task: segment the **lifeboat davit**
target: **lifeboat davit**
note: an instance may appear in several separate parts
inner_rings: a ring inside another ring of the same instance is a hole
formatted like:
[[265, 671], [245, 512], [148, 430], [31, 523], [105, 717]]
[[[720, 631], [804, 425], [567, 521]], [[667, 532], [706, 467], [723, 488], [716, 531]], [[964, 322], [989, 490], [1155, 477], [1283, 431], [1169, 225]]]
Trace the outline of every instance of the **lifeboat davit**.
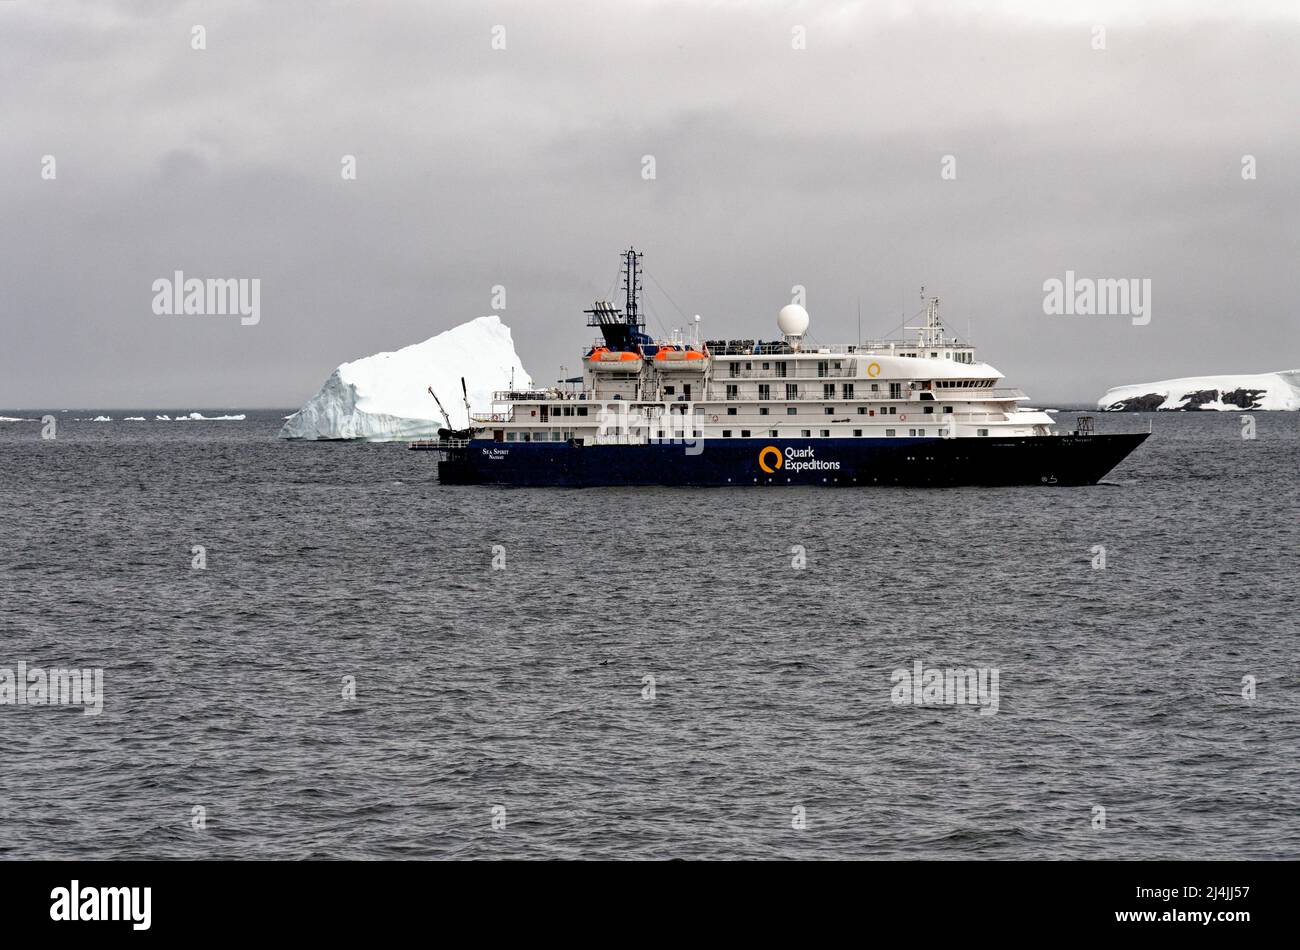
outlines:
[[592, 371], [619, 373], [639, 373], [644, 363], [642, 357], [636, 353], [625, 351], [616, 351], [603, 347], [597, 347], [583, 359], [586, 364]]
[[709, 357], [707, 352], [691, 349], [677, 349], [665, 347], [661, 347], [654, 358], [654, 364], [657, 369], [664, 371], [702, 371], [709, 365]]

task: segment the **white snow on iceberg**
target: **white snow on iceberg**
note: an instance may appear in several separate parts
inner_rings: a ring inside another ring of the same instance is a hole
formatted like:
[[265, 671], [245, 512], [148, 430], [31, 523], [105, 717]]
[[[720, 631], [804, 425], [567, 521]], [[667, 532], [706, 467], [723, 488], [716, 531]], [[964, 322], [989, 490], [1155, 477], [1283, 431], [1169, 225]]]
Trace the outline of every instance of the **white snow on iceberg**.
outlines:
[[1208, 410], [1238, 412], [1245, 410], [1300, 410], [1300, 370], [1288, 370], [1274, 373], [1191, 377], [1128, 385], [1112, 388], [1098, 401], [1098, 409], [1114, 411]]
[[468, 425], [461, 392], [461, 376], [465, 378], [473, 413], [490, 412], [492, 392], [512, 387], [529, 388], [533, 383], [516, 354], [510, 329], [494, 315], [473, 319], [424, 341], [393, 352], [380, 353], [340, 365], [304, 407], [289, 417], [278, 435], [287, 439], [352, 439], [382, 441], [435, 437], [445, 423], [428, 389], [434, 389], [457, 429]]

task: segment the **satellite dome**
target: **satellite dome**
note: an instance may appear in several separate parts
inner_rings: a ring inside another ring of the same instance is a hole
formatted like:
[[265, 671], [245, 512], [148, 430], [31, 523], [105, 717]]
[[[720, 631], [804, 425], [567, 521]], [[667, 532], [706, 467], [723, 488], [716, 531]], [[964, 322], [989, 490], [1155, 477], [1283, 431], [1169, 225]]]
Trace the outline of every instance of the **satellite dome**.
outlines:
[[809, 325], [810, 319], [808, 314], [804, 307], [796, 304], [789, 304], [780, 310], [777, 321], [779, 328], [784, 335], [792, 337], [801, 337], [806, 331]]

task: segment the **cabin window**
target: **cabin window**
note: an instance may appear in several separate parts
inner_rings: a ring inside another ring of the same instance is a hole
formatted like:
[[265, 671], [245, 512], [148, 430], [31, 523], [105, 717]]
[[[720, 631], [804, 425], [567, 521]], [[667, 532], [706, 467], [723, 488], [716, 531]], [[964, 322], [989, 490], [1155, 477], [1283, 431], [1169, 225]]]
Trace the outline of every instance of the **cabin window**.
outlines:
[[521, 432], [519, 435], [520, 441], [525, 442], [530, 442], [530, 434], [527, 432]]
[[926, 431], [923, 427], [918, 430], [918, 435], [922, 437], [926, 436]]
[[986, 428], [977, 429], [977, 435], [981, 437], [987, 437], [990, 431]]
[[732, 430], [722, 430], [722, 438], [730, 438], [732, 435]]
[[868, 409], [865, 407], [857, 407], [857, 414], [864, 415], [868, 413]]
[[796, 407], [786, 407], [786, 414], [791, 416], [796, 415], [798, 411]]
[[510, 442], [514, 442], [516, 439], [516, 433], [512, 431], [505, 432], [505, 441]]
[[577, 416], [588, 416], [588, 411], [587, 407], [577, 407]]
[[741, 437], [746, 438], [750, 437], [752, 431], [748, 430], [741, 430]]
[[761, 369], [765, 371], [770, 369], [770, 362], [762, 362]]
[[769, 415], [769, 407], [760, 407], [759, 414], [763, 416]]
[[889, 383], [889, 398], [894, 399], [900, 399], [902, 394], [901, 383]]
[[727, 415], [732, 416], [737, 415], [737, 407], [727, 407]]
[[835, 384], [823, 384], [823, 398], [828, 399], [835, 399]]
[[892, 428], [887, 428], [885, 431], [885, 435], [888, 437], [894, 437], [896, 434], [896, 430]]
[[734, 384], [728, 384], [726, 387], [725, 399], [732, 400], [738, 399], [738, 385]]
[[852, 431], [854, 432], [854, 437], [861, 437], [863, 433], [863, 429], [856, 429]]
[[740, 363], [734, 361], [729, 363], [729, 373], [732, 378], [738, 377], [740, 374]]
[[674, 394], [675, 390], [674, 386], [669, 385], [664, 387], [664, 391], [666, 395], [670, 395]]
[[879, 391], [879, 384], [875, 383], [871, 383], [871, 392], [875, 393]]
[[778, 438], [778, 430], [774, 429], [769, 431], [770, 437], [774, 438]]
[[917, 434], [917, 429], [913, 428], [909, 428], [909, 436], [914, 438]]
[[824, 377], [828, 375], [829, 371], [827, 361], [819, 361], [817, 365], [817, 375], [820, 377]]
[[944, 413], [952, 413], [954, 408], [950, 405], [946, 405], [942, 408]]
[[845, 383], [842, 387], [842, 399], [849, 400], [854, 398], [854, 383]]
[[779, 377], [785, 377], [787, 374], [787, 362], [778, 362], [776, 365], [776, 375]]
[[803, 429], [805, 430], [801, 430], [801, 437], [807, 438], [811, 436], [811, 430]]
[[934, 407], [931, 405], [926, 405], [923, 410], [924, 414], [934, 414]]
[[824, 414], [828, 415], [832, 415], [834, 411], [832, 407], [824, 407]]
[[786, 384], [786, 399], [798, 399], [798, 389], [797, 384]]
[[832, 364], [834, 369], [839, 370], [843, 367], [840, 361], [836, 361]]
[[760, 400], [766, 400], [771, 398], [770, 393], [770, 384], [759, 384], [758, 389], [758, 396]]
[[897, 407], [890, 406], [892, 407], [888, 407], [888, 413], [891, 415], [897, 415]]
[[822, 429], [824, 430], [820, 430], [821, 437], [825, 438], [829, 438], [830, 434], [830, 430]]

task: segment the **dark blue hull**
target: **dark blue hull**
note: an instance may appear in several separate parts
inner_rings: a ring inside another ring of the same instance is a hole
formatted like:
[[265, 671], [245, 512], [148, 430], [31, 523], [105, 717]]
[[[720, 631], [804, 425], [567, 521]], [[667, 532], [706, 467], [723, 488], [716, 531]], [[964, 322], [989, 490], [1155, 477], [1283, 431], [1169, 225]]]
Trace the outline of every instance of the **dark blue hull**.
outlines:
[[445, 450], [439, 465], [439, 481], [445, 484], [581, 487], [639, 485], [692, 486], [781, 485], [854, 486], [885, 485], [931, 486], [1068, 485], [1095, 484], [1147, 438], [1148, 433], [990, 438], [710, 439], [693, 448], [679, 443], [655, 443], [647, 445], [578, 445], [567, 443], [502, 443], [477, 439], [465, 447]]

